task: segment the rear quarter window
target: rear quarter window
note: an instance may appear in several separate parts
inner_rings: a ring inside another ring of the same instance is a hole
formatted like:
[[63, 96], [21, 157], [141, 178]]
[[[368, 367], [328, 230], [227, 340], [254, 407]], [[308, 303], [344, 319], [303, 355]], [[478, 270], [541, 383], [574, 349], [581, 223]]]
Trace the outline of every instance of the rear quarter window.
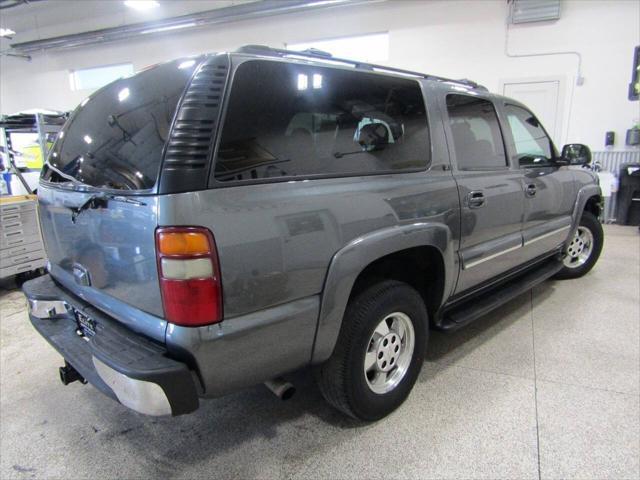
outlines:
[[271, 61], [252, 60], [241, 64], [235, 73], [215, 165], [215, 179], [220, 182], [244, 181], [298, 177], [356, 175], [374, 173], [412, 171], [427, 168], [430, 151], [426, 110], [420, 86], [416, 80], [332, 68]]

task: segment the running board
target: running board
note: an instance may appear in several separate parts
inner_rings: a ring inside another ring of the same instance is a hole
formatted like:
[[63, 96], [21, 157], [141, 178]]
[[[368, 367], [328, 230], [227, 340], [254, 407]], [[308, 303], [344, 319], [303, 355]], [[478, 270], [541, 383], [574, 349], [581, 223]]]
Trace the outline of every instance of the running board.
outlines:
[[454, 331], [472, 322], [527, 291], [553, 276], [563, 268], [563, 262], [554, 257], [534, 269], [493, 288], [491, 290], [470, 298], [462, 303], [444, 309], [441, 319], [437, 326], [441, 331]]

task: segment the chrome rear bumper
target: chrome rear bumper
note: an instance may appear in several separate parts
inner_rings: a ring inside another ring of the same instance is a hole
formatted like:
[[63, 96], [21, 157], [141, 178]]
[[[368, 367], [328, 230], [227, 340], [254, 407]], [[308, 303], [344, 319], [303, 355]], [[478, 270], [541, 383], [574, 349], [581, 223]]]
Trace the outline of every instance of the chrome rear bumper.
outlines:
[[41, 300], [32, 298], [28, 298], [29, 314], [39, 319], [52, 318], [68, 315], [69, 310], [69, 306], [66, 302], [58, 300]]
[[[195, 411], [199, 405], [195, 376], [186, 364], [170, 358], [165, 347], [128, 329], [92, 306], [72, 295], [56, 284], [49, 274], [24, 283], [23, 290], [29, 302], [29, 318], [36, 329], [83, 378], [107, 395], [139, 413], [151, 415], [179, 415]], [[79, 312], [94, 323], [93, 333], [84, 335], [73, 311]]]

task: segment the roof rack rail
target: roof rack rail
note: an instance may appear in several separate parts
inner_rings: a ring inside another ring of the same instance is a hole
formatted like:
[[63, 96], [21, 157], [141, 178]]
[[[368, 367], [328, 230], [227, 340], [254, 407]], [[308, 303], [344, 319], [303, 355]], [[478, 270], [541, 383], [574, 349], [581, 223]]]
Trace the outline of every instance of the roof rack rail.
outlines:
[[335, 57], [331, 53], [313, 48], [301, 51], [295, 51], [283, 49], [278, 49], [263, 45], [245, 45], [236, 50], [237, 53], [256, 54], [269, 56], [284, 57], [288, 56], [303, 57], [316, 60], [329, 60], [333, 62], [348, 64], [356, 68], [366, 70], [393, 73], [443, 82], [450, 82], [455, 83], [480, 90], [488, 91], [487, 88], [473, 81], [466, 79], [451, 79], [423, 73], [386, 66]]
[[455, 82], [464, 84], [472, 87], [474, 88], [485, 89], [487, 88], [483, 86], [474, 81], [469, 79], [463, 78], [464, 79], [459, 79], [455, 80]]
[[310, 48], [302, 51], [302, 53], [303, 53], [315, 56], [319, 56], [329, 58], [333, 57], [333, 55], [329, 52], [314, 48]]

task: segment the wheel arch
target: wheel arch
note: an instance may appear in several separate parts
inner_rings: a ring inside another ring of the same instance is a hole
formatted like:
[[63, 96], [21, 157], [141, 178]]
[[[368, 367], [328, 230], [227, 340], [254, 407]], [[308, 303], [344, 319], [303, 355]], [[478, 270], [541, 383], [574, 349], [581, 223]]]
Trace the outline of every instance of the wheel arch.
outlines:
[[594, 184], [585, 185], [579, 189], [577, 195], [572, 216], [572, 222], [570, 234], [565, 243], [565, 248], [567, 247], [573, 237], [584, 211], [589, 211], [598, 217], [600, 215], [602, 203], [602, 194], [600, 186], [594, 183]]
[[583, 211], [588, 211], [593, 214], [597, 218], [599, 218], [602, 210], [602, 197], [599, 195], [594, 195], [589, 197], [586, 202]]
[[453, 289], [457, 276], [457, 268], [454, 258], [453, 236], [449, 228], [444, 224], [417, 223], [409, 225], [396, 226], [379, 230], [353, 240], [334, 255], [329, 266], [322, 294], [320, 310], [312, 356], [312, 363], [316, 364], [324, 361], [331, 355], [338, 337], [345, 309], [351, 296], [366, 285], [367, 279], [380, 278], [394, 278], [411, 284], [420, 289], [420, 279], [415, 269], [403, 272], [403, 268], [415, 261], [418, 269], [435, 276], [440, 283], [437, 287], [437, 292], [427, 292], [427, 287], [420, 292], [426, 302], [429, 313], [438, 309], [444, 299]]
[[349, 300], [372, 284], [382, 279], [391, 279], [400, 281], [413, 287], [423, 297], [430, 319], [433, 319], [436, 312], [442, 303], [445, 285], [445, 268], [444, 259], [440, 250], [432, 245], [423, 245], [393, 252], [373, 261], [363, 268], [356, 278], [350, 293]]

